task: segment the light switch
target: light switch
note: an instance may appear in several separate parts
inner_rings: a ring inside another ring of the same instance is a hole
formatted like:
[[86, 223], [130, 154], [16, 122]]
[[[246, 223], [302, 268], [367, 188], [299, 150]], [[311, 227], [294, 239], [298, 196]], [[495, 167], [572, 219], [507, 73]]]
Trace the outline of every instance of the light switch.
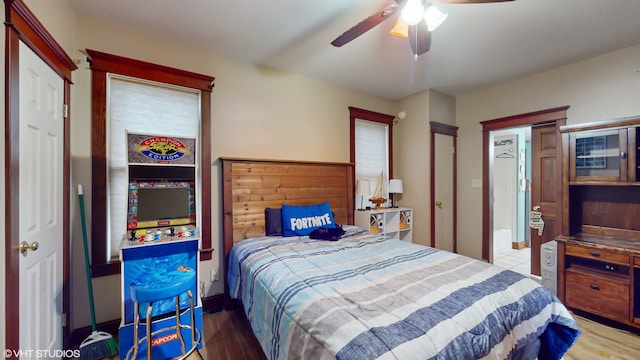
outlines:
[[482, 186], [482, 184], [481, 179], [472, 179], [471, 186], [473, 188], [481, 188]]

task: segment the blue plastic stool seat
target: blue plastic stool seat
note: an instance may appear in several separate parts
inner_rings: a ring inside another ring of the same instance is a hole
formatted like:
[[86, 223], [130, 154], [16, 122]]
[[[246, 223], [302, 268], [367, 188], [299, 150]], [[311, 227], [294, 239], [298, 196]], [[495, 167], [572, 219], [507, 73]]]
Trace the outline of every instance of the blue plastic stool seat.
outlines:
[[135, 279], [130, 285], [130, 294], [133, 301], [141, 303], [149, 303], [172, 298], [180, 295], [191, 288], [195, 282], [195, 271], [187, 267], [182, 267], [166, 271], [161, 271], [153, 276]]
[[[175, 329], [181, 344], [183, 359], [196, 350], [200, 340], [200, 334], [195, 325], [194, 304], [193, 295], [190, 290], [196, 283], [195, 271], [189, 267], [180, 266], [175, 268], [158, 269], [151, 274], [134, 280], [130, 284], [130, 295], [134, 305], [134, 344], [127, 354], [126, 359], [136, 359], [139, 345], [146, 341], [147, 359], [151, 359], [151, 341], [153, 336], [164, 331]], [[165, 300], [175, 298], [175, 311], [176, 323], [175, 327], [164, 328], [151, 333], [151, 321], [154, 302]], [[187, 325], [180, 324], [180, 297], [183, 293], [189, 297], [190, 320], [191, 324]], [[186, 351], [181, 331], [184, 328], [191, 330], [192, 347]], [[140, 317], [145, 318], [146, 336], [138, 340]]]

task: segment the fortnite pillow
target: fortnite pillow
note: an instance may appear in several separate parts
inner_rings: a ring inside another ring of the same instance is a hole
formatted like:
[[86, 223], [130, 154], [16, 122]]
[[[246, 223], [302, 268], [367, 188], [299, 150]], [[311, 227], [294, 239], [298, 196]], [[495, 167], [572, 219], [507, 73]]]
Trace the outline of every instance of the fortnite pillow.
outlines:
[[283, 236], [287, 237], [294, 236], [304, 236], [308, 235], [314, 230], [320, 228], [335, 228], [336, 226], [333, 215], [328, 202], [306, 206], [297, 206], [282, 204], [282, 224]]

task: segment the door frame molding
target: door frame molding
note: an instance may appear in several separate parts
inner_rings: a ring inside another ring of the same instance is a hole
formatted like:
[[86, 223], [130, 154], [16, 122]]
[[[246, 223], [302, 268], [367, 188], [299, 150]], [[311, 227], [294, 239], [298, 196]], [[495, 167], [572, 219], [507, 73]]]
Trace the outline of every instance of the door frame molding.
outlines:
[[453, 248], [453, 252], [457, 254], [457, 133], [458, 127], [433, 121], [430, 121], [430, 208], [430, 220], [431, 224], [430, 229], [430, 246], [435, 248], [435, 174], [435, 135], [439, 134], [453, 137], [453, 146], [454, 150], [452, 155], [453, 169], [453, 182], [452, 186], [453, 194]]
[[[557, 134], [557, 144], [561, 144], [562, 136], [559, 131], [559, 127], [565, 125], [567, 117], [566, 113], [570, 106], [565, 106], [489, 120], [481, 121], [483, 136], [482, 154], [483, 160], [482, 165], [483, 169], [482, 180], [482, 259], [493, 262], [493, 205], [491, 201], [491, 191], [493, 184], [490, 172], [490, 167], [493, 161], [489, 156], [490, 138], [490, 131], [526, 126], [532, 126], [546, 124], [555, 123]], [[556, 233], [560, 234], [562, 225], [563, 205], [562, 186], [558, 186], [558, 190], [556, 208]], [[556, 156], [556, 182], [562, 185], [562, 147], [558, 145]]]
[[[33, 51], [64, 80], [64, 103], [70, 106], [71, 72], [77, 69], [76, 65], [22, 0], [5, 0], [5, 29], [6, 35], [5, 74], [5, 199], [5, 257], [6, 261], [5, 318], [6, 348], [18, 350], [20, 346], [19, 329], [20, 324], [19, 289], [19, 254], [17, 250], [19, 242], [19, 128], [20, 124], [19, 111], [19, 42], [21, 41]], [[63, 287], [63, 312], [69, 316], [70, 285], [69, 260], [70, 245], [69, 241], [70, 229], [70, 120], [69, 111], [64, 119], [63, 130], [63, 223], [63, 271], [62, 275]], [[69, 321], [62, 331], [63, 347], [67, 347], [66, 341], [69, 333]]]

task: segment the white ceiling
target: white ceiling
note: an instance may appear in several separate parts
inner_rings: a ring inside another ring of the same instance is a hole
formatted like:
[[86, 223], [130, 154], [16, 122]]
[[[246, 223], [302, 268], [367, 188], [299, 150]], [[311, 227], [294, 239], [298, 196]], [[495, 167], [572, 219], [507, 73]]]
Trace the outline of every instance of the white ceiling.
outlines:
[[330, 42], [349, 28], [394, 0], [271, 0], [267, 1], [247, 0], [224, 1], [218, 0], [69, 0], [78, 14], [199, 46], [230, 58], [272, 67], [309, 76], [394, 100], [430, 88], [455, 96], [461, 95], [492, 85], [547, 70], [640, 43], [640, 0], [521, 0], [492, 4], [437, 4], [450, 15], [445, 23], [433, 33], [431, 50], [414, 61], [407, 38], [394, 37], [388, 33], [398, 13], [365, 34], [340, 48], [333, 47]]

